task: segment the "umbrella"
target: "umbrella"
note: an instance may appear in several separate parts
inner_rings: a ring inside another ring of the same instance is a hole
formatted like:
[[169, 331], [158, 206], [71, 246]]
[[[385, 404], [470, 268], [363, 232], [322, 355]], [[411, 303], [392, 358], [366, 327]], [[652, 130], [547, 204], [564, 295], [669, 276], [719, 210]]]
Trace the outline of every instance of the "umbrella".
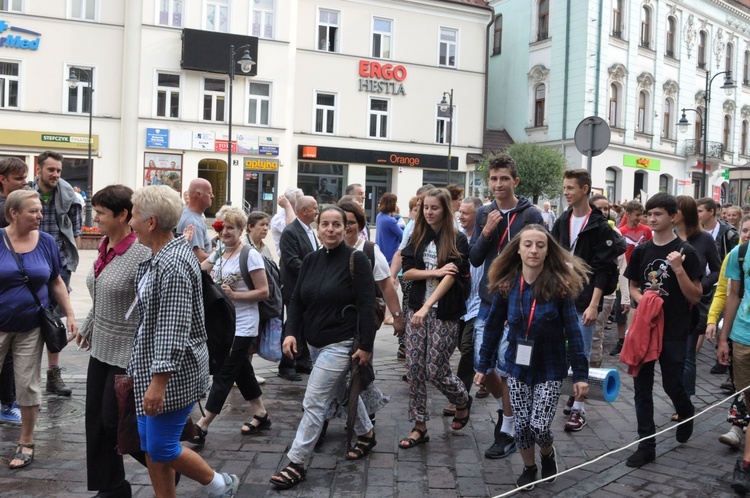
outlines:
[[[352, 448], [351, 443], [354, 433], [355, 422], [357, 419], [357, 411], [360, 393], [374, 380], [374, 373], [371, 363], [365, 366], [361, 366], [358, 359], [351, 360], [349, 383], [342, 405], [348, 406], [347, 415], [346, 440], [350, 450]], [[359, 314], [357, 308], [352, 304], [345, 307], [342, 311], [342, 316], [351, 309], [357, 314], [357, 325], [355, 339], [351, 352], [355, 352], [359, 347]]]

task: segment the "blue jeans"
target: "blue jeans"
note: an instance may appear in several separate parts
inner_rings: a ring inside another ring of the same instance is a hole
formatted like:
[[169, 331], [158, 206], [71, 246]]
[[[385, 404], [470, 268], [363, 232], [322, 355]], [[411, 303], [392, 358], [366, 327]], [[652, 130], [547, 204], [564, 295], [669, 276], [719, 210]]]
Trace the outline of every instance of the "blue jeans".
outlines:
[[[325, 418], [327, 408], [338, 392], [340, 383], [345, 382], [349, 371], [351, 359], [350, 352], [353, 341], [349, 340], [318, 348], [309, 345], [311, 357], [315, 358], [313, 369], [309, 377], [303, 403], [304, 412], [294, 440], [287, 456], [293, 463], [304, 465], [312, 453], [322, 429]], [[357, 417], [354, 428], [357, 435], [363, 435], [369, 432], [373, 427], [361, 397], [358, 397]]]
[[582, 317], [583, 313], [579, 311], [578, 316], [584, 348], [584, 353], [588, 362], [590, 358], [591, 351], [593, 340], [594, 334], [596, 326], [596, 322], [589, 326], [583, 325], [583, 321]]
[[[479, 373], [479, 357], [483, 341], [485, 327], [490, 312], [489, 308], [482, 306], [479, 311], [474, 321], [474, 370]], [[505, 361], [505, 356], [508, 346], [508, 328], [506, 325], [498, 349], [496, 371], [501, 377], [506, 378], [507, 374], [504, 369]], [[489, 374], [491, 370], [482, 373]]]
[[[685, 361], [686, 340], [678, 340], [674, 341], [663, 341], [662, 350], [658, 360], [661, 368], [663, 389], [672, 401], [676, 412], [681, 419], [688, 418], [694, 414], [694, 408], [683, 384], [683, 377]], [[656, 361], [651, 361], [644, 364], [640, 370], [637, 377], [634, 377], [635, 403], [638, 435], [642, 438], [655, 434], [653, 393], [654, 371]], [[639, 448], [649, 450], [654, 449], [656, 444], [653, 438], [639, 443]]]

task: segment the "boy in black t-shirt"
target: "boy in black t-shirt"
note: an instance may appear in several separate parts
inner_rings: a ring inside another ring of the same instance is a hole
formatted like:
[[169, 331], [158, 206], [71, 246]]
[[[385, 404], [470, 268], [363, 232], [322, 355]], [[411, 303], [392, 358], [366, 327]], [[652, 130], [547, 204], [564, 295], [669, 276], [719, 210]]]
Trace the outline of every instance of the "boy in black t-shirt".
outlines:
[[[630, 282], [631, 299], [637, 303], [646, 291], [658, 292], [663, 299], [664, 323], [662, 350], [659, 356], [664, 390], [673, 402], [676, 412], [682, 420], [693, 416], [694, 408], [685, 390], [682, 378], [686, 354], [686, 344], [690, 329], [690, 308], [701, 300], [702, 289], [700, 281], [702, 270], [696, 250], [677, 237], [673, 231], [674, 219], [678, 209], [675, 197], [665, 193], [659, 193], [650, 198], [646, 205], [647, 221], [653, 232], [653, 239], [635, 248], [624, 275]], [[653, 386], [655, 361], [644, 363], [634, 381], [636, 414], [639, 437], [644, 438], [652, 435], [656, 432], [653, 417]], [[626, 464], [630, 467], [639, 467], [655, 459], [655, 438], [641, 441], [636, 452], [628, 458]], [[676, 431], [676, 440], [681, 443], [687, 442], [693, 432], [693, 421], [679, 425]]]

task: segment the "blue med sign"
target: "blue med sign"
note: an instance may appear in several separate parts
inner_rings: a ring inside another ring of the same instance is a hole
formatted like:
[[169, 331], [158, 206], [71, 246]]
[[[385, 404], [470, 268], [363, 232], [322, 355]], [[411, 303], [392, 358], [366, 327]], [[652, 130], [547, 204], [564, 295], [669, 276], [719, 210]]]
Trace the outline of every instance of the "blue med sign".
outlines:
[[[40, 42], [41, 34], [30, 30], [7, 24], [5, 20], [0, 19], [0, 44], [0, 48], [9, 48], [33, 50], [38, 50]], [[10, 33], [6, 33], [9, 29]]]
[[279, 154], [279, 147], [277, 146], [268, 146], [260, 145], [259, 148], [258, 154], [260, 155], [273, 156], [278, 156]]
[[169, 146], [169, 129], [147, 128], [146, 139], [146, 148], [160, 148], [167, 149]]

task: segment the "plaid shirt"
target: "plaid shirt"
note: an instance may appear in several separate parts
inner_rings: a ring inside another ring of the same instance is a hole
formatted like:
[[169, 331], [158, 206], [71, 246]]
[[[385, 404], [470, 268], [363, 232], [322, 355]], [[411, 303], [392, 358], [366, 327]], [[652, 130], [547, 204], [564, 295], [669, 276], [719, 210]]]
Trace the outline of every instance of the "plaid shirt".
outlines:
[[127, 368], [128, 375], [134, 378], [134, 387], [137, 415], [144, 416], [143, 397], [155, 374], [169, 372], [173, 373], [167, 385], [164, 407], [165, 412], [177, 410], [197, 401], [207, 389], [209, 382], [207, 340], [204, 319], [203, 298], [200, 269], [197, 260], [182, 236], [171, 241], [154, 256], [141, 263], [137, 272], [135, 282], [138, 299], [139, 325], [133, 345], [133, 353]]
[[506, 319], [509, 325], [509, 344], [505, 357], [505, 372], [528, 385], [533, 385], [551, 380], [562, 380], [568, 375], [568, 367], [566, 353], [566, 340], [572, 369], [574, 382], [587, 381], [588, 375], [588, 363], [584, 354], [583, 342], [574, 299], [569, 298], [545, 302], [537, 302], [534, 316], [527, 338], [534, 341], [531, 366], [527, 367], [515, 364], [515, 359], [518, 341], [526, 338], [529, 314], [533, 301], [533, 285], [525, 285], [522, 297], [518, 280], [506, 298], [495, 295], [485, 329], [483, 342], [480, 352], [479, 370], [485, 371], [491, 367], [495, 359]]
[[[43, 218], [38, 229], [49, 234], [53, 237], [58, 247], [62, 268], [66, 268], [68, 263], [67, 252], [65, 244], [65, 238], [59, 229], [57, 219], [57, 213], [55, 205], [55, 197], [57, 190], [55, 189], [51, 191], [49, 202], [45, 202], [40, 193], [40, 200], [42, 204], [42, 210]], [[72, 223], [73, 236], [77, 237], [81, 235], [82, 227], [82, 209], [80, 204], [72, 203], [68, 211], [68, 215]], [[34, 189], [39, 191], [38, 183], [34, 183]]]

